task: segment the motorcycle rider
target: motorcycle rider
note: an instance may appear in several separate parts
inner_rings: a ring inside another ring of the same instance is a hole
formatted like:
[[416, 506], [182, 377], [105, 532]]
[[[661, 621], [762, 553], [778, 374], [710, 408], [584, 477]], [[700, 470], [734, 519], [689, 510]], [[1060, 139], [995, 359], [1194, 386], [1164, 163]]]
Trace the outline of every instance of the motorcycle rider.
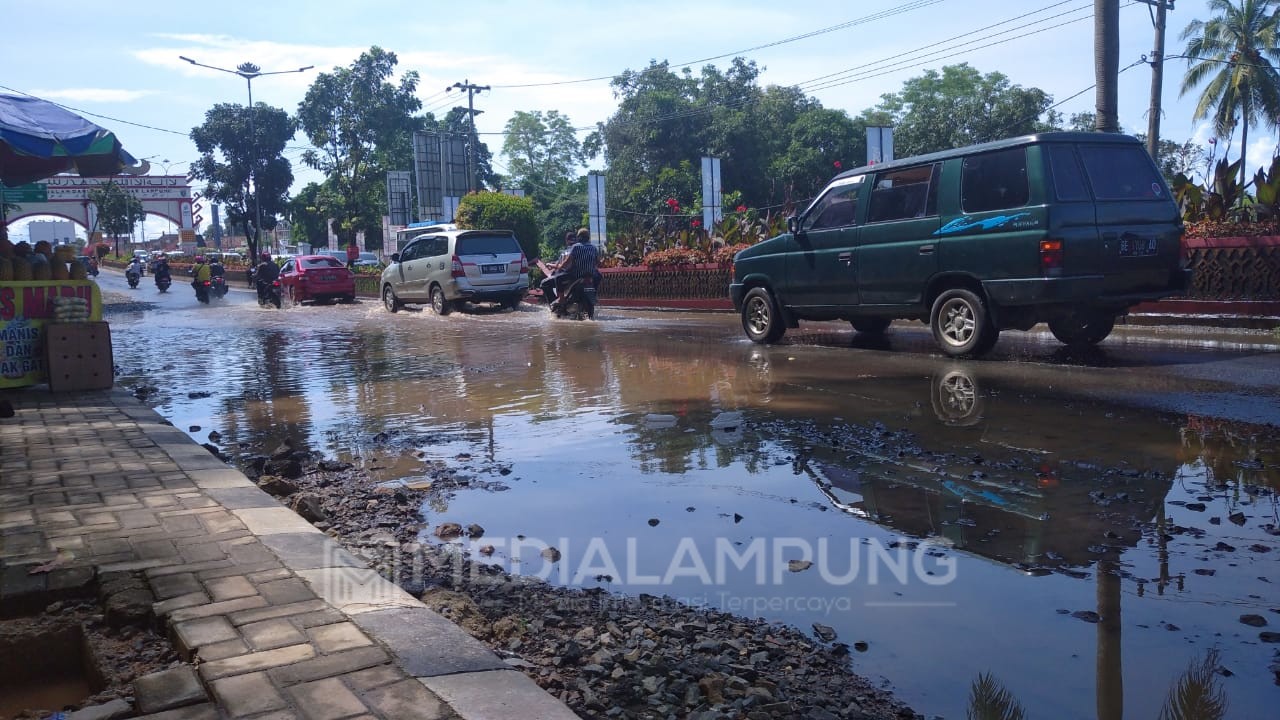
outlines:
[[160, 286], [162, 278], [166, 281], [171, 281], [171, 274], [166, 255], [162, 253], [156, 258], [153, 273], [155, 283]]
[[593, 283], [597, 281], [599, 274], [597, 268], [598, 250], [591, 242], [590, 231], [586, 228], [580, 228], [577, 232], [576, 237], [577, 243], [573, 245], [567, 257], [557, 265], [555, 276], [557, 280], [556, 299], [552, 304], [554, 308], [565, 300], [563, 294], [564, 290], [572, 281], [584, 278], [590, 278]]
[[137, 282], [141, 278], [143, 269], [140, 256], [133, 256], [129, 265], [126, 270], [126, 276], [129, 281], [131, 286], [136, 286]]
[[210, 277], [221, 277], [225, 278], [225, 267], [220, 261], [217, 256], [211, 256], [208, 263], [210, 273]]
[[260, 255], [260, 261], [254, 271], [259, 301], [261, 302], [267, 297], [273, 283], [279, 276], [279, 268], [272, 259], [269, 252], [263, 251]]
[[196, 256], [194, 259], [195, 264], [192, 269], [193, 280], [191, 284], [195, 290], [198, 298], [205, 286], [205, 283], [209, 282], [211, 276], [209, 266], [205, 264], [205, 260], [203, 256]]

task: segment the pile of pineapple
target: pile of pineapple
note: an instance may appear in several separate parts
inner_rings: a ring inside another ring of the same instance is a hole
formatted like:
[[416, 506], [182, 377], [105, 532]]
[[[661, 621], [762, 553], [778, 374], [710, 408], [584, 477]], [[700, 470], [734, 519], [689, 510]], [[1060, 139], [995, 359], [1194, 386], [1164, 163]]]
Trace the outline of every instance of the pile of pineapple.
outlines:
[[35, 253], [24, 258], [18, 257], [12, 243], [5, 238], [0, 237], [0, 282], [11, 281], [37, 281], [82, 280], [87, 279], [87, 269], [81, 262], [77, 261], [74, 247], [67, 245], [60, 245], [56, 247], [53, 258], [46, 263], [30, 262]]

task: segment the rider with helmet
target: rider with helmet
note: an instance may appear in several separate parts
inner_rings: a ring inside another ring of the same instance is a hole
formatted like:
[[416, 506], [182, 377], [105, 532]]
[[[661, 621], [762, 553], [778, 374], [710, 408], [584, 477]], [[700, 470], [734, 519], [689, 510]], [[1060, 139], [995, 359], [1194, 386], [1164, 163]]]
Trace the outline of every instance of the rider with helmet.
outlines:
[[267, 292], [279, 276], [279, 268], [272, 259], [269, 252], [263, 251], [259, 257], [260, 261], [255, 268], [254, 273], [258, 294], [260, 300], [265, 297]]
[[194, 259], [195, 264], [191, 271], [194, 277], [193, 286], [197, 286], [202, 285], [210, 280], [211, 274], [209, 265], [205, 264], [205, 258], [202, 256], [196, 256]]
[[208, 266], [210, 273], [210, 277], [225, 277], [225, 268], [217, 256], [214, 255], [209, 257]]
[[170, 280], [170, 270], [166, 255], [160, 252], [155, 261], [153, 272], [154, 279], [158, 286], [162, 278], [167, 281]]

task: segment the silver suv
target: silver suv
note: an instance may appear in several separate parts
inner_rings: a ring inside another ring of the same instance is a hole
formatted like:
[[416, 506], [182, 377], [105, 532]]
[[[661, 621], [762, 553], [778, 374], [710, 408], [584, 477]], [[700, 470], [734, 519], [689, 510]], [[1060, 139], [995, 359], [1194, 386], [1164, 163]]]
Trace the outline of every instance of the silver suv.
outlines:
[[492, 302], [516, 309], [524, 297], [529, 284], [528, 263], [514, 234], [505, 230], [433, 230], [413, 238], [401, 252], [391, 255], [391, 263], [381, 274], [381, 296], [388, 311], [396, 312], [406, 303], [430, 303], [436, 314], [445, 316], [460, 302]]

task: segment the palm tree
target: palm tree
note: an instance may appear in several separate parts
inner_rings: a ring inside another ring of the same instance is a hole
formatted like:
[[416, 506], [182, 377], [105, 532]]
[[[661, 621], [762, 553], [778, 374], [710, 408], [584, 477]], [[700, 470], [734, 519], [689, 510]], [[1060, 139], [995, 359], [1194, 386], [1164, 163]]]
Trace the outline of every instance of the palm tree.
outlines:
[[1245, 184], [1247, 175], [1243, 160], [1247, 151], [1248, 127], [1260, 120], [1270, 129], [1276, 129], [1280, 120], [1280, 43], [1280, 11], [1273, 0], [1210, 0], [1209, 9], [1213, 16], [1208, 21], [1194, 20], [1182, 32], [1181, 39], [1187, 41], [1184, 53], [1188, 60], [1189, 67], [1182, 81], [1180, 97], [1208, 80], [1201, 93], [1193, 118], [1197, 121], [1212, 117], [1216, 134], [1227, 137], [1239, 122], [1241, 129], [1241, 184]]

